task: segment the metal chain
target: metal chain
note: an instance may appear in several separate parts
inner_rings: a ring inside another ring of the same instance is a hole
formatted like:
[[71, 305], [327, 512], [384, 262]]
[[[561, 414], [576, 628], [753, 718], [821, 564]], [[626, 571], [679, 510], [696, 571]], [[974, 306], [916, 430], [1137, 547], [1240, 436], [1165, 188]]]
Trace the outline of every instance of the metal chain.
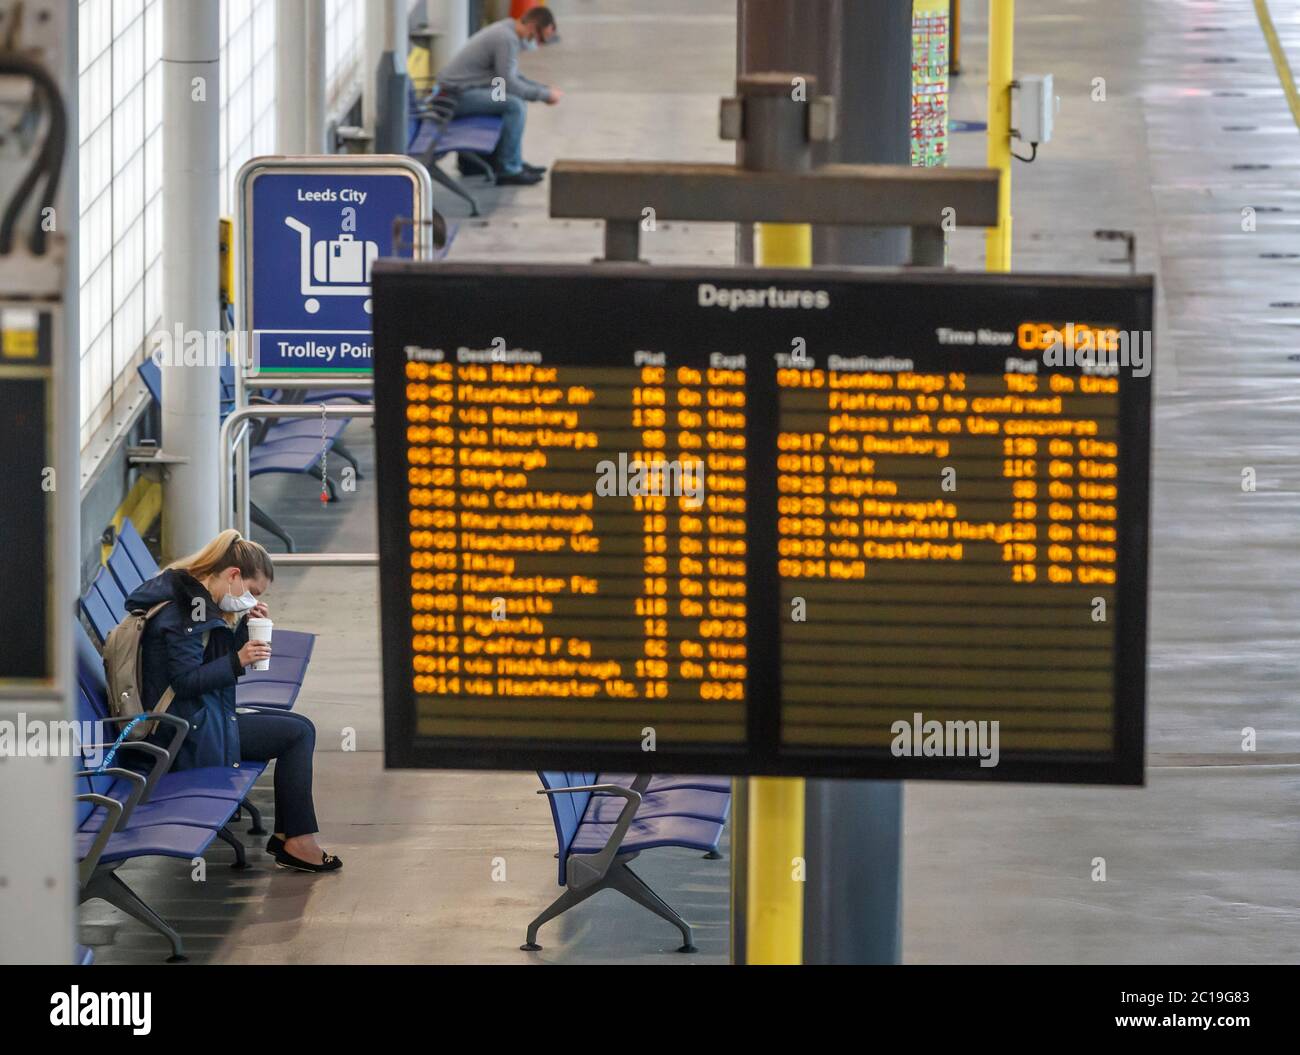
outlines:
[[321, 454], [320, 461], [321, 483], [321, 503], [329, 503], [327, 476], [327, 454], [328, 446], [326, 433], [327, 429], [326, 407], [322, 402], [321, 407]]

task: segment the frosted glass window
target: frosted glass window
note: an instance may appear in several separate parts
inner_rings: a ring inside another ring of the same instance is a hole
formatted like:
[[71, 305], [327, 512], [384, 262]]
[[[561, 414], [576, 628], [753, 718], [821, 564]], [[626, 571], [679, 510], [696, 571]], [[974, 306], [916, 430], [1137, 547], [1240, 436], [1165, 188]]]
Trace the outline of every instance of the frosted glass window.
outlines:
[[[79, 83], [79, 172], [82, 443], [104, 422], [144, 354], [147, 337], [160, 324], [162, 303], [162, 56], [164, 0], [78, 0]], [[221, 7], [221, 213], [234, 216], [232, 179], [247, 158], [275, 151], [275, 0], [223, 0]], [[363, 4], [358, 0], [330, 4], [353, 64], [363, 28]]]

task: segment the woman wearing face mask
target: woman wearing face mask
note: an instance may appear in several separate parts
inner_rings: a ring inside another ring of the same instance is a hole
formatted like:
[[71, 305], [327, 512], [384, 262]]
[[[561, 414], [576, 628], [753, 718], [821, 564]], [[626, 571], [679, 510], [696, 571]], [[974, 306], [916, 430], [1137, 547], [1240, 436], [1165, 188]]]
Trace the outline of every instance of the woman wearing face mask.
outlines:
[[151, 710], [169, 685], [175, 693], [168, 711], [190, 722], [191, 729], [173, 762], [172, 769], [239, 765], [241, 761], [276, 761], [274, 777], [276, 830], [266, 847], [280, 865], [314, 873], [341, 869], [341, 859], [325, 853], [316, 841], [317, 826], [312, 797], [312, 765], [315, 731], [311, 721], [299, 714], [264, 711], [237, 713], [235, 683], [248, 667], [271, 655], [271, 643], [248, 640], [247, 617], [267, 617], [267, 607], [259, 599], [274, 579], [273, 565], [266, 549], [232, 529], [221, 533], [199, 552], [175, 562], [126, 598], [128, 611], [142, 611], [168, 601], [149, 621], [141, 643], [142, 703]]

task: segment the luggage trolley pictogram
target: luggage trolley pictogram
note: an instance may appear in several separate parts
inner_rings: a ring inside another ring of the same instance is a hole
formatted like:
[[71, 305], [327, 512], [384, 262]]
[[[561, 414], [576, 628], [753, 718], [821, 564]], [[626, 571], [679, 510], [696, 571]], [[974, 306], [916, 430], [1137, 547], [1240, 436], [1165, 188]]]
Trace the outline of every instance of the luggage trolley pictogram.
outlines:
[[284, 223], [300, 234], [300, 285], [306, 311], [314, 315], [320, 308], [319, 296], [365, 296], [363, 307], [368, 315], [372, 310], [369, 283], [372, 263], [379, 255], [379, 245], [373, 241], [358, 241], [350, 234], [340, 234], [337, 239], [312, 241], [311, 228], [292, 216], [286, 216]]

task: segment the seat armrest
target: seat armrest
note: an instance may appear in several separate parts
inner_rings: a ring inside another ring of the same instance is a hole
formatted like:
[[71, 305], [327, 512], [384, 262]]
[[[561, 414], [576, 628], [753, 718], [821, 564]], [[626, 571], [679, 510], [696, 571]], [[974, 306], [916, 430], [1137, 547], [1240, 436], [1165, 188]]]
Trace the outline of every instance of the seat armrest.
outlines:
[[115, 776], [128, 780], [132, 785], [132, 790], [126, 801], [122, 806], [121, 825], [125, 825], [129, 819], [134, 809], [143, 796], [147, 785], [146, 779], [140, 774], [130, 770], [114, 767], [107, 769], [84, 770], [77, 773], [76, 777]]
[[630, 787], [610, 784], [578, 786], [550, 789], [539, 789], [536, 793], [540, 795], [548, 795], [587, 792], [611, 794], [626, 798], [634, 794], [639, 799], [640, 793], [634, 793]]
[[612, 863], [642, 801], [642, 792], [649, 779], [647, 774], [644, 784], [639, 788], [635, 785], [642, 779], [639, 775], [631, 787], [609, 784], [603, 784], [539, 790], [538, 794], [545, 795], [568, 794], [583, 792], [613, 795], [625, 799], [625, 803], [605, 846], [594, 855], [584, 854], [572, 855], [569, 864], [569, 886], [576, 890], [587, 886], [603, 877]]
[[177, 751], [189, 732], [190, 726], [188, 722], [178, 716], [163, 712], [154, 711], [131, 717], [122, 716], [116, 717], [111, 716], [97, 719], [100, 723], [122, 725], [138, 718], [145, 722], [157, 722], [172, 726], [174, 730], [173, 736], [165, 749], [172, 758], [176, 757]]
[[78, 868], [79, 885], [83, 890], [96, 868], [109, 839], [117, 829], [124, 812], [122, 804], [110, 797], [94, 793], [86, 793], [75, 796], [75, 801], [88, 802], [105, 808], [109, 816], [101, 826], [89, 850], [79, 863]]
[[144, 753], [154, 758], [154, 764], [146, 778], [146, 786], [142, 797], [144, 801], [148, 801], [161, 777], [170, 771], [172, 756], [160, 746], [140, 741], [128, 741], [116, 744], [100, 743], [85, 746], [104, 749], [116, 746], [118, 753], [130, 750]]

